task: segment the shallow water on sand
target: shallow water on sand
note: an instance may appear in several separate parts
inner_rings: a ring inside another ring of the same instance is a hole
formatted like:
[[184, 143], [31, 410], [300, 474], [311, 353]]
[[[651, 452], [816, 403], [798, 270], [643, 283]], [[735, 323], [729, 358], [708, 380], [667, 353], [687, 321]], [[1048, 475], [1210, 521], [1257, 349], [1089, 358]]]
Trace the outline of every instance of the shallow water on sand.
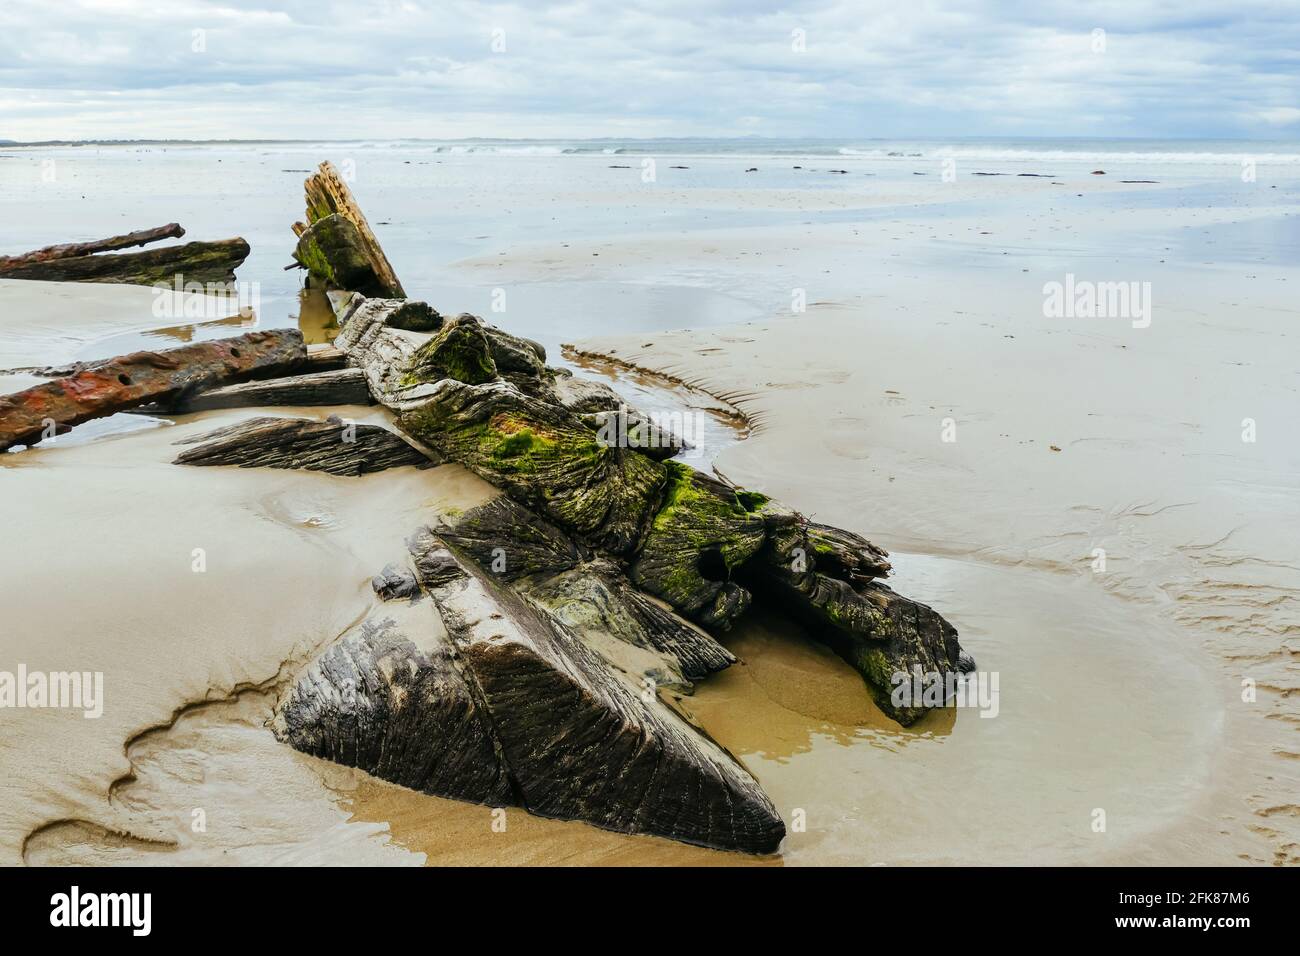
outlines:
[[[87, 821], [65, 820], [32, 834], [24, 847], [27, 863], [247, 863], [830, 864], [1114, 862], [1169, 839], [1168, 828], [1189, 813], [1198, 813], [1222, 714], [1200, 669], [1178, 657], [1160, 623], [1111, 601], [1097, 606], [1083, 586], [1065, 590], [1053, 576], [999, 570], [947, 559], [895, 555], [916, 597], [963, 609], [958, 621], [968, 645], [981, 648], [980, 669], [998, 674], [995, 720], [982, 718], [978, 709], [949, 709], [904, 730], [880, 713], [856, 673], [791, 622], [756, 611], [724, 639], [742, 662], [705, 683], [678, 704], [754, 772], [792, 830], [777, 855], [759, 859], [610, 833], [585, 826], [424, 796], [295, 752], [277, 743], [265, 727], [276, 695], [256, 692], [188, 710], [172, 726], [145, 734], [127, 747], [133, 775], [111, 788], [110, 802], [135, 820], [136, 834], [115, 834]], [[1232, 845], [1198, 848], [1200, 858], [1231, 862]], [[193, 808], [207, 808], [203, 832], [193, 832]], [[1105, 832], [1093, 829], [1103, 811]]]

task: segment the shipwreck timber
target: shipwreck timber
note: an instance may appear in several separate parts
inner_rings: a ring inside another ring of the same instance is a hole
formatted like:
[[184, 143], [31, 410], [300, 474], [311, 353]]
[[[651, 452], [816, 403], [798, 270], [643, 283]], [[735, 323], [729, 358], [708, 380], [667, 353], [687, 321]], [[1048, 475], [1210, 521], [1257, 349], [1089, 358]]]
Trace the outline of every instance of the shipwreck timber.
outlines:
[[[406, 302], [335, 296], [341, 331], [337, 344], [364, 370], [374, 398], [394, 412], [398, 426], [448, 461], [456, 461], [503, 490], [521, 508], [547, 522], [577, 550], [610, 560], [630, 587], [659, 600], [679, 616], [707, 629], [724, 630], [762, 593], [784, 611], [802, 618], [864, 676], [881, 708], [903, 724], [913, 723], [926, 709], [895, 704], [890, 697], [896, 672], [945, 673], [972, 669], [950, 624], [929, 608], [895, 593], [880, 580], [890, 571], [886, 553], [856, 534], [812, 522], [778, 502], [638, 449], [605, 442], [591, 410], [611, 412], [624, 407], [617, 393], [581, 391], [579, 404], [565, 377], [552, 369], [502, 373], [496, 363], [494, 342], [504, 333], [469, 315], [444, 321], [439, 331], [422, 335], [391, 327], [385, 319]], [[508, 523], [495, 527], [496, 545], [509, 553], [514, 536]], [[479, 561], [489, 554], [480, 546]]]
[[153, 402], [182, 402], [189, 396], [213, 386], [295, 371], [306, 361], [306, 350], [298, 330], [255, 331], [235, 338], [201, 342], [159, 352], [143, 351], [77, 367], [72, 373], [10, 395], [0, 396], [0, 451], [17, 444], [28, 444], [53, 437], [80, 423]]
[[[413, 530], [402, 558], [381, 569], [372, 584], [382, 603], [308, 665], [281, 695], [271, 730], [297, 750], [355, 767], [417, 791], [741, 852], [773, 852], [786, 832], [778, 812], [746, 767], [676, 710], [670, 699], [736, 662], [719, 638], [757, 599], [799, 618], [861, 674], [881, 709], [905, 726], [923, 717], [928, 707], [895, 704], [890, 695], [900, 673], [957, 674], [974, 669], [951, 624], [933, 610], [888, 588], [889, 555], [854, 533], [810, 521], [791, 507], [671, 460], [685, 442], [658, 429], [608, 386], [549, 367], [543, 347], [471, 315], [444, 316], [428, 303], [409, 300], [343, 178], [326, 162], [306, 181], [307, 222], [294, 224], [297, 260], [329, 294], [340, 329], [327, 369], [311, 369], [297, 332], [267, 332], [68, 368], [57, 379], [0, 400], [0, 447], [29, 442], [93, 417], [133, 407], [164, 413], [250, 405], [372, 401], [390, 413], [392, 427], [290, 418], [253, 418], [190, 440], [177, 464], [309, 469], [349, 478], [390, 467], [454, 463], [485, 479], [501, 493], [483, 505]], [[129, 236], [31, 253], [27, 267], [92, 258], [134, 240]]]
[[150, 285], [184, 286], [189, 284], [227, 286], [235, 281], [235, 271], [249, 255], [250, 247], [244, 239], [237, 237], [218, 241], [194, 242], [125, 253], [117, 250], [146, 245], [163, 239], [182, 237], [186, 232], [178, 223], [88, 242], [56, 245], [14, 256], [0, 257], [0, 278], [52, 281], [119, 283]]

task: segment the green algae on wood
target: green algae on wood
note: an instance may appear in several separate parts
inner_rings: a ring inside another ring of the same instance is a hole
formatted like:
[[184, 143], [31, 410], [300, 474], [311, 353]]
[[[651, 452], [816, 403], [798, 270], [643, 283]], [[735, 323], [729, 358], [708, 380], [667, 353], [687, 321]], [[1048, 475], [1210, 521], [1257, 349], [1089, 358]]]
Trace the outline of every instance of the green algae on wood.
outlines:
[[724, 627], [749, 601], [749, 594], [731, 581], [732, 574], [762, 546], [766, 536], [764, 520], [749, 513], [733, 489], [679, 463], [669, 462], [664, 465], [669, 477], [663, 500], [640, 553], [631, 570], [632, 581], [700, 622]]
[[310, 274], [331, 288], [357, 290], [365, 294], [374, 294], [380, 289], [380, 283], [356, 226], [341, 215], [333, 214], [317, 220], [300, 235], [294, 254], [295, 259], [308, 270]]
[[489, 343], [482, 327], [472, 316], [461, 316], [446, 322], [436, 334], [416, 351], [402, 381], [403, 385], [408, 387], [437, 382], [447, 378], [471, 385], [477, 385], [497, 379], [498, 374]]
[[[329, 161], [320, 164], [317, 170], [304, 182], [307, 222], [294, 224], [294, 231], [300, 237], [317, 224], [336, 214], [349, 222], [355, 229], [362, 249], [374, 276], [367, 294], [398, 298], [405, 298], [404, 290], [343, 176]], [[339, 286], [349, 291], [367, 291], [358, 286]]]
[[16, 259], [0, 267], [0, 278], [55, 281], [132, 284], [184, 289], [189, 284], [227, 286], [235, 281], [235, 271], [249, 255], [250, 247], [242, 237], [211, 242], [194, 242], [127, 253], [106, 253], [28, 261]]
[[[605, 412], [576, 412], [622, 402], [615, 392], [574, 386], [563, 375], [515, 373], [471, 386], [427, 361], [421, 373], [403, 376], [400, 389], [390, 391], [381, 372], [396, 363], [416, 368], [407, 351], [422, 348], [383, 324], [392, 307], [367, 301], [351, 311], [339, 341], [368, 371], [408, 432], [450, 460], [458, 461], [555, 525], [581, 545], [627, 561], [633, 584], [697, 623], [722, 630], [749, 606], [753, 594], [801, 617], [860, 670], [885, 710], [906, 723], [922, 712], [890, 707], [882, 669], [865, 663], [883, 660], [904, 671], [919, 663], [943, 674], [966, 666], [950, 624], [873, 582], [889, 571], [887, 554], [856, 534], [810, 521], [764, 494], [728, 486], [679, 463], [656, 461], [647, 450], [602, 439]], [[472, 339], [476, 364], [491, 358], [492, 330], [468, 315], [452, 321]], [[440, 342], [447, 328], [422, 346], [428, 355], [457, 353]], [[455, 374], [486, 379], [485, 368]], [[509, 534], [497, 544], [509, 551]]]
[[497, 381], [474, 385], [446, 377], [399, 416], [401, 428], [447, 457], [460, 463], [589, 543], [621, 555], [635, 547], [644, 533], [667, 478], [662, 465], [632, 450], [603, 445], [579, 417], [563, 408], [524, 394], [507, 381]]
[[[623, 401], [613, 390], [576, 383], [554, 369], [504, 371], [496, 345], [503, 333], [465, 315], [455, 325], [482, 331], [487, 346], [473, 334], [472, 365], [449, 374], [445, 362], [426, 361], [419, 373], [412, 355], [423, 347], [431, 355], [446, 349], [384, 325], [393, 302], [342, 303], [340, 347], [364, 368], [374, 396], [398, 413], [400, 427], [445, 458], [459, 462], [556, 527], [582, 548], [626, 563], [632, 584], [698, 624], [723, 630], [749, 606], [752, 594], [813, 624], [815, 635], [833, 646], [862, 673], [886, 712], [907, 724], [924, 712], [890, 705], [884, 666], [905, 670], [918, 664], [943, 674], [973, 666], [957, 644], [952, 626], [923, 605], [905, 600], [874, 580], [890, 571], [886, 553], [853, 533], [812, 522], [762, 493], [733, 487], [666, 459], [662, 449], [641, 449], [607, 425]], [[494, 361], [498, 378], [487, 380], [486, 359]], [[508, 533], [496, 545], [509, 551]], [[471, 385], [458, 377], [485, 380]]]

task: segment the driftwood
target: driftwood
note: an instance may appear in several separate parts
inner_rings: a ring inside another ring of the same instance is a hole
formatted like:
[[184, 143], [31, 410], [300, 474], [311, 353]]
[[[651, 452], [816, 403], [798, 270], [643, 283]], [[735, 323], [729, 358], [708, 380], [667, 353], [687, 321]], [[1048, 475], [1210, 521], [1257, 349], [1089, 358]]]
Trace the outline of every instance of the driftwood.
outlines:
[[234, 282], [236, 270], [251, 252], [248, 244], [242, 237], [212, 242], [192, 242], [181, 245], [161, 247], [140, 252], [61, 256], [29, 260], [23, 257], [0, 261], [0, 278], [53, 281], [102, 282], [146, 285], [207, 284], [228, 284]]
[[142, 351], [86, 366], [73, 373], [0, 398], [0, 451], [16, 444], [31, 444], [66, 431], [76, 424], [152, 402], [170, 403], [215, 385], [296, 370], [306, 358], [301, 333], [296, 330], [254, 331], [238, 337], [192, 344], [160, 352]]
[[299, 239], [295, 254], [296, 261], [308, 269], [310, 274], [331, 288], [361, 291], [371, 295], [404, 298], [405, 293], [393, 269], [343, 178], [331, 163], [325, 161], [305, 183], [307, 223], [294, 223], [294, 231]]
[[55, 259], [85, 256], [101, 252], [109, 252], [144, 245], [167, 238], [181, 238], [186, 232], [177, 222], [162, 226], [98, 240], [80, 243], [69, 243], [50, 246], [30, 252], [10, 257], [0, 256], [0, 269], [20, 264], [49, 261]]
[[352, 404], [365, 405], [372, 403], [363, 372], [354, 367], [223, 386], [195, 394], [169, 406], [167, 412], [184, 413], [228, 408], [272, 406], [318, 406]]
[[[433, 461], [457, 462], [502, 490], [500, 497], [413, 535], [406, 562], [385, 567], [372, 584], [388, 604], [323, 652], [282, 696], [273, 724], [275, 734], [293, 746], [424, 792], [495, 805], [519, 805], [534, 813], [733, 850], [768, 853], [780, 843], [785, 827], [757, 783], [737, 760], [675, 712], [659, 692], [668, 686], [683, 692], [736, 660], [713, 634], [726, 629], [756, 598], [807, 621], [813, 632], [860, 672], [881, 708], [905, 725], [922, 717], [927, 707], [890, 699], [899, 674], [963, 672], [974, 668], [953, 627], [932, 609], [896, 594], [880, 580], [891, 571], [887, 554], [856, 534], [814, 522], [761, 494], [738, 488], [670, 460], [683, 445], [626, 404], [611, 388], [549, 367], [542, 347], [468, 315], [445, 317], [427, 304], [407, 301], [346, 186], [327, 163], [307, 183], [309, 225], [295, 224], [300, 255], [318, 279], [388, 290], [374, 298], [346, 288], [329, 293], [341, 333], [335, 342], [400, 428]], [[261, 421], [220, 432], [181, 459], [296, 466], [337, 447], [336, 425]]]
[[452, 518], [444, 518], [436, 530], [439, 536], [482, 567], [490, 568], [495, 578], [510, 583], [553, 614], [625, 673], [651, 680], [654, 685], [689, 690], [694, 682], [735, 663], [734, 656], [702, 629], [679, 617], [671, 608], [630, 586], [619, 566], [574, 543], [563, 531], [506, 495]]
[[173, 463], [200, 466], [227, 465], [320, 471], [339, 476], [355, 477], [396, 467], [407, 466], [428, 467], [433, 463], [426, 455], [392, 432], [380, 426], [348, 423], [333, 417], [325, 422], [289, 418], [258, 417], [177, 443], [197, 445], [181, 453]]
[[[760, 494], [734, 488], [695, 470], [602, 437], [590, 415], [567, 406], [560, 397], [576, 391], [553, 372], [501, 374], [495, 362], [491, 328], [466, 315], [447, 322], [432, 336], [391, 328], [384, 319], [398, 302], [335, 297], [342, 330], [337, 343], [366, 374], [373, 396], [396, 412], [400, 427], [447, 459], [461, 463], [558, 528], [588, 552], [617, 560], [634, 586], [704, 627], [724, 629], [760, 594], [787, 612], [803, 617], [864, 676], [881, 708], [901, 722], [910, 724], [926, 711], [891, 701], [895, 674], [920, 666], [929, 674], [970, 670], [972, 663], [961, 651], [954, 628], [928, 608], [902, 597], [876, 581], [890, 570], [885, 552], [854, 534], [814, 523]], [[510, 551], [512, 534], [503, 528], [495, 546]]]
[[434, 535], [422, 534], [411, 542], [417, 584], [432, 597], [447, 631], [436, 631], [430, 611], [418, 604], [387, 608], [326, 651], [286, 695], [271, 726], [296, 749], [357, 767], [415, 790], [498, 806], [519, 805], [546, 817], [581, 820], [615, 831], [653, 834], [696, 844], [759, 853], [775, 851], [784, 835], [784, 824], [757, 782], [725, 751], [657, 699], [628, 684], [569, 628], [460, 556]]

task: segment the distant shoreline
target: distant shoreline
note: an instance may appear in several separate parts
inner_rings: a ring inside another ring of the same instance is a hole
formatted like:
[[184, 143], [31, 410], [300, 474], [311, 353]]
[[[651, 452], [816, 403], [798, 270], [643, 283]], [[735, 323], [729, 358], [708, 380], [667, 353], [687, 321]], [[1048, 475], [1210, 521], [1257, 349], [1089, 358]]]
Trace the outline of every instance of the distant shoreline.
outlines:
[[[63, 150], [73, 155], [101, 150], [107, 154], [135, 152], [238, 152], [256, 150], [287, 153], [340, 150], [370, 155], [452, 157], [596, 158], [735, 159], [754, 165], [791, 162], [798, 171], [824, 161], [837, 164], [830, 172], [844, 173], [846, 163], [878, 164], [883, 169], [914, 163], [960, 163], [966, 172], [976, 163], [982, 173], [998, 171], [994, 163], [1041, 175], [1057, 175], [1061, 164], [1106, 168], [1125, 165], [1187, 169], [1193, 167], [1267, 166], [1300, 169], [1300, 139], [1280, 140], [994, 137], [940, 139], [758, 138], [631, 138], [609, 138], [479, 138], [445, 139], [404, 138], [300, 139], [130, 139], [52, 140], [33, 142], [0, 140], [0, 160]], [[1155, 178], [1134, 174], [1133, 179]]]
[[1266, 143], [1300, 145], [1300, 138], [1252, 137], [1088, 137], [1046, 136], [860, 137], [506, 137], [406, 137], [361, 136], [345, 138], [177, 138], [157, 137], [135, 138], [71, 138], [28, 141], [0, 138], [0, 147], [99, 146], [144, 145], [268, 145], [334, 143], [491, 144], [529, 143], [534, 144], [561, 143], [584, 144], [661, 144], [708, 143], [741, 145], [786, 144], [794, 143], [851, 146], [857, 144], [984, 144], [1016, 142], [1093, 144], [1097, 143], [1238, 144], [1255, 144]]

